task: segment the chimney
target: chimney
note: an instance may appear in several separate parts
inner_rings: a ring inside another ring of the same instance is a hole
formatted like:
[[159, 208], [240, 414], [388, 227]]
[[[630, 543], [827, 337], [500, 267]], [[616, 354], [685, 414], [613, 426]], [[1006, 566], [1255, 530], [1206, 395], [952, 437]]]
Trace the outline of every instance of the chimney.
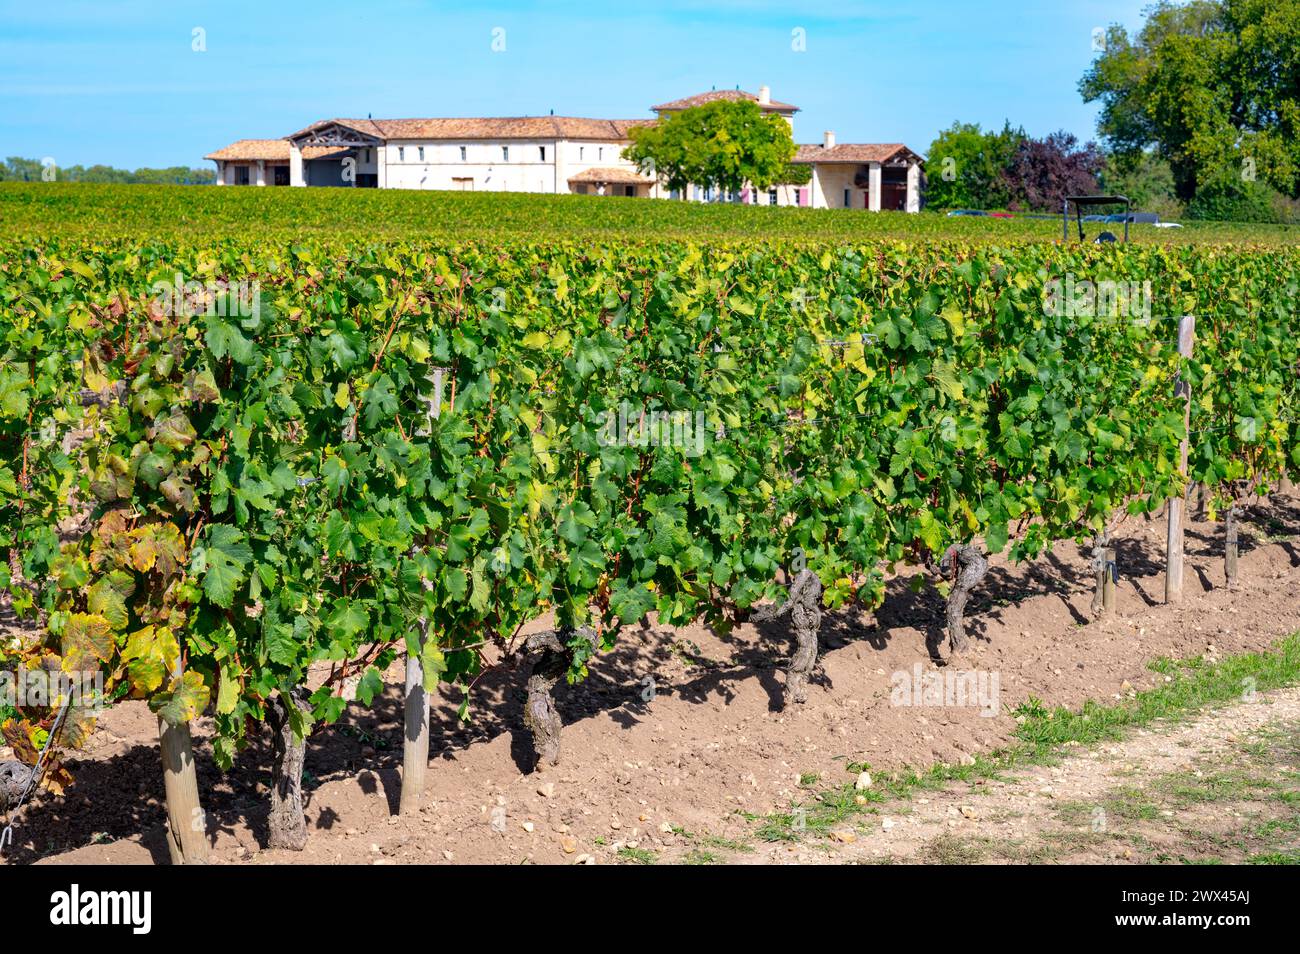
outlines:
[[770, 91], [770, 87], [764, 85], [759, 87], [758, 98], [758, 103], [761, 105], [770, 105], [771, 101]]
[[835, 133], [829, 130], [824, 132], [824, 138], [823, 147], [826, 149], [832, 149], [835, 145]]

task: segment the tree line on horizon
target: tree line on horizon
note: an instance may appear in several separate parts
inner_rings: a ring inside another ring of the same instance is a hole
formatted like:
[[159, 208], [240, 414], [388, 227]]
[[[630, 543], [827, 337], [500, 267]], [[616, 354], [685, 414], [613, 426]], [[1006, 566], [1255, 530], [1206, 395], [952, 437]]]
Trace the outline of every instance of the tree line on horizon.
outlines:
[[9, 157], [0, 164], [0, 181], [16, 181], [25, 182], [55, 181], [99, 183], [146, 184], [212, 184], [215, 180], [215, 172], [211, 170], [176, 166], [164, 168], [141, 168], [127, 170], [99, 164], [89, 166], [75, 165], [64, 168], [56, 165], [48, 168], [41, 160], [19, 157]]

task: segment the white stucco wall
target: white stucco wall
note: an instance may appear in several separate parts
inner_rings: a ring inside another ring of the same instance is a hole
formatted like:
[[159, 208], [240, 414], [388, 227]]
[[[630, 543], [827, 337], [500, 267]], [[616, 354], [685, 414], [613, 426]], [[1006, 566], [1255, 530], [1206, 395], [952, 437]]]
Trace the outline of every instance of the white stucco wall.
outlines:
[[[473, 191], [510, 191], [556, 193], [570, 193], [568, 178], [590, 167], [619, 168], [634, 172], [636, 166], [620, 157], [626, 142], [525, 139], [468, 141], [414, 140], [390, 141], [383, 149], [387, 188], [452, 190], [463, 188], [459, 180], [472, 180]], [[363, 164], [358, 165], [358, 171], [372, 171]]]
[[[860, 166], [852, 164], [819, 164], [817, 167], [816, 186], [813, 197], [813, 207], [835, 209], [852, 208], [862, 210], [868, 208], [864, 197], [865, 189], [853, 183]], [[844, 196], [844, 189], [849, 189], [849, 203], [845, 205]]]

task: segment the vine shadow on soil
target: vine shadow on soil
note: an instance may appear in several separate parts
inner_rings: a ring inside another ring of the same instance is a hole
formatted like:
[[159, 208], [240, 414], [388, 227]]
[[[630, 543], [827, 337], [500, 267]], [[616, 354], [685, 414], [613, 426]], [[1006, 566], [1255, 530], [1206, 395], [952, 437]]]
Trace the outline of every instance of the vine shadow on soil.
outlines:
[[[644, 677], [675, 656], [700, 671], [685, 681], [656, 689], [700, 705], [719, 695], [726, 705], [736, 696], [730, 685], [757, 675], [774, 709], [780, 707], [785, 687], [776, 672], [786, 665], [794, 645], [785, 621], [754, 625], [755, 639], [732, 636], [738, 650], [725, 662], [707, 659], [679, 635], [647, 626], [626, 629], [616, 649], [599, 657], [586, 682], [558, 688], [557, 699], [566, 726], [606, 711], [624, 728], [633, 726], [649, 711], [641, 696]], [[75, 781], [62, 796], [39, 795], [15, 825], [15, 840], [3, 859], [10, 864], [24, 864], [100, 841], [139, 837], [155, 863], [167, 863], [163, 784], [157, 745], [139, 744], [107, 759], [68, 759]], [[367, 707], [350, 707], [336, 724], [320, 727], [309, 739], [303, 792], [310, 810], [313, 792], [322, 782], [354, 777], [367, 793], [383, 788], [391, 812], [397, 809], [404, 715], [401, 687], [392, 684]], [[532, 740], [523, 722], [525, 666], [505, 664], [485, 674], [476, 687], [475, 721], [463, 724], [458, 718], [459, 690], [443, 687], [433, 698], [430, 725], [432, 758], [450, 759], [470, 746], [510, 732], [514, 759], [523, 773], [533, 769]], [[245, 823], [260, 845], [266, 842], [272, 757], [270, 732], [255, 731], [230, 773], [220, 773], [212, 760], [210, 719], [195, 726], [196, 763], [211, 841]], [[968, 632], [984, 639], [990, 621], [1001, 620], [1003, 608], [1042, 595], [1057, 595], [1078, 623], [1088, 622], [1071, 600], [1093, 590], [1093, 575], [1084, 565], [1065, 563], [1051, 551], [1037, 561], [1015, 568], [994, 566], [973, 593], [967, 609]], [[881, 652], [899, 629], [920, 629], [934, 648], [945, 637], [945, 602], [931, 584], [914, 591], [905, 577], [890, 580], [872, 626], [856, 607], [825, 614], [821, 631], [822, 654], [861, 640]], [[1268, 540], [1285, 549], [1293, 566], [1300, 566], [1300, 553], [1293, 538], [1300, 536], [1300, 501], [1274, 498], [1265, 505], [1245, 508], [1241, 544], [1244, 553]], [[1148, 604], [1153, 600], [1142, 583], [1165, 572], [1160, 544], [1118, 536], [1114, 542], [1122, 579], [1130, 579]], [[1201, 546], [1189, 554], [1222, 558], [1223, 536], [1189, 528], [1188, 535]], [[326, 830], [340, 821], [332, 812], [320, 812], [310, 825]], [[1207, 590], [1211, 583], [1197, 566]]]

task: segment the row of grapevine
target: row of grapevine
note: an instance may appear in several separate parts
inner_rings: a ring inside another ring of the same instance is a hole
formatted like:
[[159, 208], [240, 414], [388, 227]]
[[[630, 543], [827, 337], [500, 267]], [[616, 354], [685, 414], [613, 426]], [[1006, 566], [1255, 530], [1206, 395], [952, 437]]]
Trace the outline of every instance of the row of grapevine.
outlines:
[[[382, 690], [381, 672], [404, 651], [423, 686], [460, 685], [468, 718], [488, 644], [535, 656], [528, 711], [542, 754], [558, 759], [558, 721], [549, 690], [651, 612], [667, 626], [700, 619], [724, 629], [793, 579], [788, 601], [800, 639], [787, 690], [796, 700], [813, 665], [820, 608], [881, 601], [888, 569], [901, 562], [958, 564], [952, 649], [961, 650], [961, 605], [990, 551], [1028, 559], [1061, 540], [1104, 536], [1120, 514], [1153, 510], [1185, 489], [1178, 446], [1190, 436], [1192, 476], [1226, 508], [1300, 465], [1296, 337], [1300, 258], [1293, 252], [1027, 245], [1005, 248], [647, 244], [94, 243], [68, 239], [11, 244], [0, 251], [0, 518], [1, 581], [32, 629], [3, 648], [3, 665], [103, 674], [109, 698], [147, 698], [167, 737], [205, 711], [216, 716], [215, 759], [227, 768], [256, 725], [270, 722], [283, 756], [273, 790], [272, 843], [302, 847], [301, 756], [304, 736]], [[34, 765], [60, 712], [53, 700], [15, 712], [0, 729], [23, 763]], [[1179, 358], [1171, 316], [1196, 314], [1201, 342], [1191, 362]], [[1054, 299], [1054, 290], [1088, 283], [1123, 293]], [[556, 629], [523, 639], [524, 627], [550, 612]], [[1192, 386], [1190, 435], [1175, 380]], [[75, 718], [58, 742], [71, 745], [89, 726]]]
[[[1059, 218], [949, 217], [942, 213], [860, 215], [858, 210], [807, 209], [725, 203], [608, 202], [599, 197], [559, 196], [522, 193], [383, 190], [196, 189], [183, 186], [135, 186], [60, 182], [25, 183], [0, 181], [0, 219], [14, 235], [29, 231], [98, 240], [113, 236], [147, 241], [159, 236], [209, 242], [215, 237], [275, 237], [290, 241], [332, 236], [366, 240], [457, 239], [461, 237], [531, 239], [543, 222], [547, 235], [601, 242], [670, 238], [699, 241], [799, 240], [824, 245], [892, 240], [915, 242], [957, 241], [982, 245], [1059, 240], [1062, 230]], [[1295, 245], [1296, 226], [1190, 221], [1177, 231], [1136, 223], [1130, 230], [1133, 242], [1161, 244], [1244, 244]]]

